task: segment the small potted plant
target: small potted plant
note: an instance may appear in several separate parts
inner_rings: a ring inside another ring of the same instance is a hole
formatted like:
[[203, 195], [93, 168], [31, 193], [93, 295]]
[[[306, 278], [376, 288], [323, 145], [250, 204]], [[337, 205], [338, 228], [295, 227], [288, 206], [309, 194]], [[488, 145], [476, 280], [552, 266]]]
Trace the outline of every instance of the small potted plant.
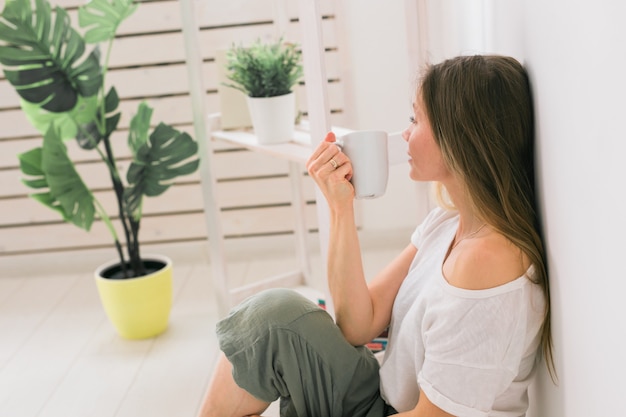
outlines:
[[282, 143], [292, 140], [296, 116], [296, 103], [293, 88], [303, 76], [303, 70], [301, 62], [301, 54], [297, 49], [297, 44], [284, 42], [282, 38], [274, 42], [264, 43], [259, 39], [250, 46], [234, 45], [227, 53], [227, 72], [226, 77], [232, 82], [225, 85], [242, 91], [247, 97], [248, 106], [254, 130], [259, 142], [263, 144]]
[[[105, 309], [120, 335], [127, 338], [146, 338], [161, 333], [167, 326], [172, 299], [171, 290], [172, 261], [163, 255], [143, 256], [140, 252], [139, 232], [142, 215], [143, 198], [159, 195], [168, 189], [176, 177], [192, 173], [198, 168], [197, 143], [187, 134], [161, 122], [150, 132], [152, 109], [142, 101], [130, 123], [127, 144], [133, 159], [126, 173], [119, 172], [114, 150], [122, 145], [111, 140], [122, 114], [118, 109], [119, 99], [114, 86], [107, 90], [105, 80], [110, 52], [118, 26], [137, 9], [137, 4], [132, 0], [93, 0], [78, 8], [79, 24], [85, 31], [84, 36], [73, 28], [67, 12], [59, 6], [53, 10], [47, 0], [8, 0], [0, 16], [0, 60], [6, 77], [20, 96], [22, 108], [29, 120], [43, 135], [42, 145], [18, 156], [25, 184], [37, 191], [32, 197], [60, 214], [64, 220], [88, 231], [97, 218], [105, 223], [112, 236], [118, 258], [96, 270], [96, 281]], [[69, 155], [65, 144], [66, 140], [75, 140], [81, 148], [98, 154], [111, 180], [111, 189], [117, 200], [117, 220], [108, 215], [81, 177]], [[97, 46], [88, 51], [86, 45], [100, 43], [108, 45], [103, 64]], [[124, 245], [118, 235], [113, 222], [119, 222], [123, 231]]]

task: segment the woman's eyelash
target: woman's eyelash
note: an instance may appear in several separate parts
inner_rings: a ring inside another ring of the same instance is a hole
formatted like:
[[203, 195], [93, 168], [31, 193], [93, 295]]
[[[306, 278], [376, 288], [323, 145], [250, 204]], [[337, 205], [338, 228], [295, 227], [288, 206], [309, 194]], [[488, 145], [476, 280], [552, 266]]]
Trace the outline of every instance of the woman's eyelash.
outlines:
[[409, 117], [410, 123], [415, 123], [416, 121], [414, 116], [411, 116]]

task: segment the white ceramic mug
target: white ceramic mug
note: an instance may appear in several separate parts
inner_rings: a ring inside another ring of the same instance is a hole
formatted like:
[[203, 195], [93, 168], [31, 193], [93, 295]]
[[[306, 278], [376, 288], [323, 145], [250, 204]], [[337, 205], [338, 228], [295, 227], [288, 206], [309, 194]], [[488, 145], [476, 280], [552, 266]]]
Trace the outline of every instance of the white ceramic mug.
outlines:
[[353, 171], [351, 182], [354, 186], [356, 198], [361, 199], [374, 198], [382, 196], [385, 192], [387, 187], [389, 167], [388, 156], [388, 134], [383, 131], [371, 131], [356, 131], [337, 137], [336, 144], [348, 157], [352, 163]]

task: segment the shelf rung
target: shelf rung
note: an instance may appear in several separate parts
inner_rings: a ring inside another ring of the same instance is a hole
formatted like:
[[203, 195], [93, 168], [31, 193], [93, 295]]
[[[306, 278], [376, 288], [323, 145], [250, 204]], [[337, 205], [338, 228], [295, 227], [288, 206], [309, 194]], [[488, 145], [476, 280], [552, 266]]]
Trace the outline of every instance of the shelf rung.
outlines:
[[230, 294], [230, 300], [232, 306], [236, 305], [248, 297], [266, 289], [281, 287], [292, 288], [305, 284], [305, 280], [302, 271], [298, 270], [296, 271], [292, 271], [279, 275], [265, 279], [261, 281], [242, 286], [237, 288], [231, 289]]

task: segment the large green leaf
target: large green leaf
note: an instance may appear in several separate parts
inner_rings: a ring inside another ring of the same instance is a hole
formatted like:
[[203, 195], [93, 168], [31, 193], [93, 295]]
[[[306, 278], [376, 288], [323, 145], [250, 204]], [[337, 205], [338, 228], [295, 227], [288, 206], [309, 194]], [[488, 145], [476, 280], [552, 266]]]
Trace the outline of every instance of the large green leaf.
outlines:
[[102, 73], [97, 52], [85, 54], [85, 43], [79, 33], [72, 28], [69, 17], [63, 8], [57, 7], [54, 13], [54, 20], [49, 3], [45, 0], [35, 0], [35, 8], [32, 10], [30, 0], [10, 0], [6, 5], [0, 17], [0, 58], [7, 80], [13, 85], [20, 96], [28, 102], [37, 104], [52, 112], [64, 112], [74, 108], [79, 96], [89, 97], [97, 93], [102, 85]]
[[[48, 189], [48, 184], [42, 166], [42, 159], [43, 149], [38, 147], [18, 155], [22, 172], [26, 175], [32, 177], [32, 179], [22, 179], [22, 182], [29, 187], [35, 189]], [[53, 210], [57, 211], [65, 219], [67, 218], [66, 214], [60, 204], [48, 191], [38, 193], [30, 194], [30, 197], [40, 202]]]
[[114, 113], [118, 108], [120, 100], [115, 87], [111, 87], [105, 99], [106, 128], [105, 134], [108, 138], [116, 129], [121, 116], [121, 112]]
[[96, 96], [85, 98], [79, 96], [77, 103], [71, 111], [62, 113], [55, 113], [47, 111], [38, 105], [30, 103], [22, 99], [20, 105], [28, 119], [31, 123], [42, 135], [46, 133], [53, 123], [60, 131], [61, 137], [65, 140], [77, 137], [78, 132], [78, 126], [92, 123], [97, 112], [98, 108], [98, 97]]
[[42, 160], [42, 167], [48, 182], [51, 195], [59, 202], [67, 216], [66, 220], [85, 230], [90, 230], [95, 215], [94, 198], [91, 192], [84, 183], [75, 168], [67, 153], [67, 149], [54, 127], [51, 127], [44, 137]]
[[128, 145], [135, 157], [140, 148], [148, 142], [149, 137], [148, 135], [150, 126], [150, 122], [153, 111], [143, 100], [139, 105], [136, 115], [132, 118], [129, 131], [128, 140]]
[[96, 43], [113, 39], [119, 25], [135, 11], [138, 5], [132, 0], [93, 0], [79, 8], [79, 25], [84, 28], [89, 28], [85, 34], [85, 41], [88, 43]]
[[26, 175], [36, 177], [45, 175], [41, 167], [42, 153], [42, 147], [38, 147], [26, 152], [19, 154], [18, 157], [20, 164], [21, 171]]
[[67, 155], [67, 150], [57, 130], [52, 125], [44, 137], [43, 146], [19, 155], [20, 165], [22, 172], [32, 178], [22, 180], [25, 184], [32, 188], [49, 190], [30, 196], [61, 214], [65, 221], [70, 222], [83, 229], [90, 230], [95, 215], [94, 198], [92, 194], [86, 186], [77, 172], [74, 165]]
[[[141, 217], [142, 196], [157, 196], [161, 194], [171, 186], [174, 179], [180, 176], [187, 175], [197, 170], [199, 163], [197, 155], [198, 145], [187, 133], [181, 132], [167, 125], [160, 123], [146, 142], [137, 141], [133, 142], [137, 148], [132, 162], [127, 173], [127, 180], [129, 185], [125, 192], [124, 198], [128, 214], [138, 221]], [[142, 137], [141, 131], [130, 134], [138, 138]], [[144, 123], [137, 123], [137, 126], [145, 127]], [[136, 117], [143, 117], [140, 112]]]
[[117, 126], [121, 116], [121, 112], [113, 113], [117, 111], [119, 103], [119, 98], [114, 87], [112, 87], [106, 97], [104, 110], [105, 114], [105, 131], [101, 132], [99, 126], [102, 119], [100, 107], [89, 108], [88, 111], [93, 111], [94, 117], [90, 117], [83, 121], [79, 118], [75, 119], [78, 121], [78, 131], [75, 136], [78, 144], [82, 149], [90, 150], [96, 148], [103, 139], [110, 136]]

